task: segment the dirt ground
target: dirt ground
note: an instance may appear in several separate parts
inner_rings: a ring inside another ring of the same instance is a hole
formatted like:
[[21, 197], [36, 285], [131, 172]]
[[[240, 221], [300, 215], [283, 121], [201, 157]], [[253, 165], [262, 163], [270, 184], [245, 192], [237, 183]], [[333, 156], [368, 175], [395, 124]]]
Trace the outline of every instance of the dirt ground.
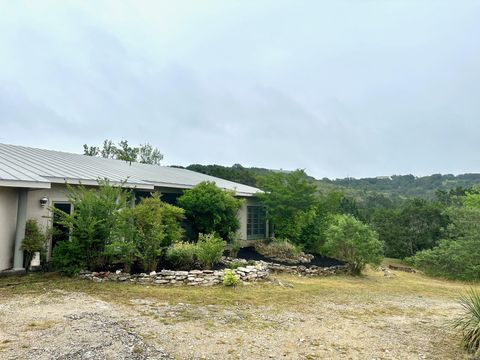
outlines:
[[124, 284], [96, 284], [84, 281], [38, 275], [31, 277], [0, 279], [0, 359], [458, 359], [467, 358], [460, 345], [458, 334], [453, 333], [448, 322], [461, 311], [456, 299], [466, 285], [429, 279], [420, 275], [399, 273], [386, 280], [381, 273], [372, 273], [363, 278], [351, 279], [346, 277], [324, 278], [312, 278], [280, 277], [266, 283], [228, 289], [220, 286], [213, 288], [163, 288]]

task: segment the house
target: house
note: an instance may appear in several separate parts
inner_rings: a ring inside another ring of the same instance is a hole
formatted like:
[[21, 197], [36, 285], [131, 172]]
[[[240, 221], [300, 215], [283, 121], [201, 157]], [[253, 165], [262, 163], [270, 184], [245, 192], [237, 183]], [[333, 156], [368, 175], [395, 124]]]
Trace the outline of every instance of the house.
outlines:
[[[236, 196], [246, 200], [238, 214], [240, 225], [238, 235], [241, 240], [248, 240], [266, 237], [268, 229], [262, 209], [256, 202], [254, 195], [261, 190], [256, 188], [180, 168], [134, 163], [70, 153], [14, 145], [0, 144], [0, 271], [8, 269], [21, 269], [23, 265], [23, 253], [20, 248], [25, 232], [26, 219], [36, 219], [42, 227], [60, 226], [54, 224], [51, 209], [58, 208], [67, 212], [72, 211], [66, 193], [66, 184], [82, 184], [86, 186], [98, 186], [97, 179], [107, 179], [112, 183], [132, 188], [137, 197], [153, 192], [160, 192], [164, 201], [175, 203], [176, 198], [186, 189], [190, 189], [202, 181], [214, 181], [218, 187], [236, 192]], [[50, 239], [48, 246], [49, 255], [58, 239]]]

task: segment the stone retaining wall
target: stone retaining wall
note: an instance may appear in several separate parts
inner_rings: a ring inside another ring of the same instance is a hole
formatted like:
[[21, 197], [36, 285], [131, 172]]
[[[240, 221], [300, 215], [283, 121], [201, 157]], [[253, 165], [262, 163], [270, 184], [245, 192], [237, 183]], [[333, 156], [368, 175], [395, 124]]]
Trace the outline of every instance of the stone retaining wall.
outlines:
[[339, 274], [343, 274], [347, 272], [347, 267], [344, 265], [340, 265], [328, 267], [319, 267], [314, 265], [310, 266], [305, 266], [301, 265], [295, 266], [287, 266], [274, 263], [265, 263], [267, 267], [271, 272], [278, 273], [286, 273], [303, 276], [326, 276]]
[[[199, 270], [181, 271], [163, 270], [159, 272], [152, 272], [149, 274], [144, 273], [136, 274], [128, 274], [118, 271], [114, 273], [108, 272], [82, 272], [78, 277], [98, 282], [105, 282], [109, 281], [122, 282], [127, 282], [152, 285], [178, 285], [201, 286], [210, 286], [223, 283], [224, 270]], [[264, 279], [268, 277], [269, 273], [268, 267], [263, 264], [249, 265], [232, 270], [241, 281], [249, 282]]]
[[[276, 263], [270, 262], [258, 261], [257, 264], [261, 264], [269, 270], [274, 273], [285, 273], [302, 276], [326, 276], [346, 273], [347, 269], [346, 265], [341, 265], [326, 267], [321, 267], [314, 265], [284, 265]], [[227, 265], [230, 263], [247, 264], [247, 260], [226, 257], [222, 260], [224, 264]]]

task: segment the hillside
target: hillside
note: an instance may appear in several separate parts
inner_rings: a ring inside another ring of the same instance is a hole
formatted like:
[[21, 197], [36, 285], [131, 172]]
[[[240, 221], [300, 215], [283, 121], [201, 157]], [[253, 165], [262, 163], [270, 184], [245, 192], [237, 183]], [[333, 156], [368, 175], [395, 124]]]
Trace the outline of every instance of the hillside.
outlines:
[[[435, 174], [428, 176], [417, 177], [413, 175], [398, 175], [356, 179], [357, 178], [330, 179], [326, 178], [318, 179], [308, 177], [317, 183], [320, 191], [341, 191], [353, 197], [364, 197], [365, 195], [373, 193], [380, 194], [392, 199], [417, 197], [426, 198], [434, 198], [436, 190], [442, 190], [446, 191], [457, 188], [469, 188], [476, 184], [480, 184], [480, 174], [466, 174], [456, 175], [448, 174], [444, 175], [440, 174]], [[207, 165], [193, 164], [186, 167], [187, 169], [218, 177], [252, 186], [257, 186], [257, 177], [272, 171], [283, 171], [263, 168], [247, 167], [237, 164], [230, 167], [218, 165]]]

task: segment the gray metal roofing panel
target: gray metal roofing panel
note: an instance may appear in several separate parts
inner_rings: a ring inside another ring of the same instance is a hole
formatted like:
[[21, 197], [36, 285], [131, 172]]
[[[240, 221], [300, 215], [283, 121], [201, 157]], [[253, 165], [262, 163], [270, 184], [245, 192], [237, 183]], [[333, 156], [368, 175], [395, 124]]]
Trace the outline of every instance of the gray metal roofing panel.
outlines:
[[127, 184], [150, 189], [154, 186], [169, 186], [179, 188], [190, 188], [203, 181], [214, 181], [220, 188], [236, 191], [238, 195], [250, 196], [261, 190], [256, 188], [203, 174], [184, 169], [136, 163], [129, 163], [118, 160], [93, 157], [77, 154], [5, 144], [0, 144], [0, 180], [7, 180], [53, 182], [62, 183], [66, 181], [76, 182], [89, 181], [89, 182], [104, 178], [114, 182], [126, 181]]

